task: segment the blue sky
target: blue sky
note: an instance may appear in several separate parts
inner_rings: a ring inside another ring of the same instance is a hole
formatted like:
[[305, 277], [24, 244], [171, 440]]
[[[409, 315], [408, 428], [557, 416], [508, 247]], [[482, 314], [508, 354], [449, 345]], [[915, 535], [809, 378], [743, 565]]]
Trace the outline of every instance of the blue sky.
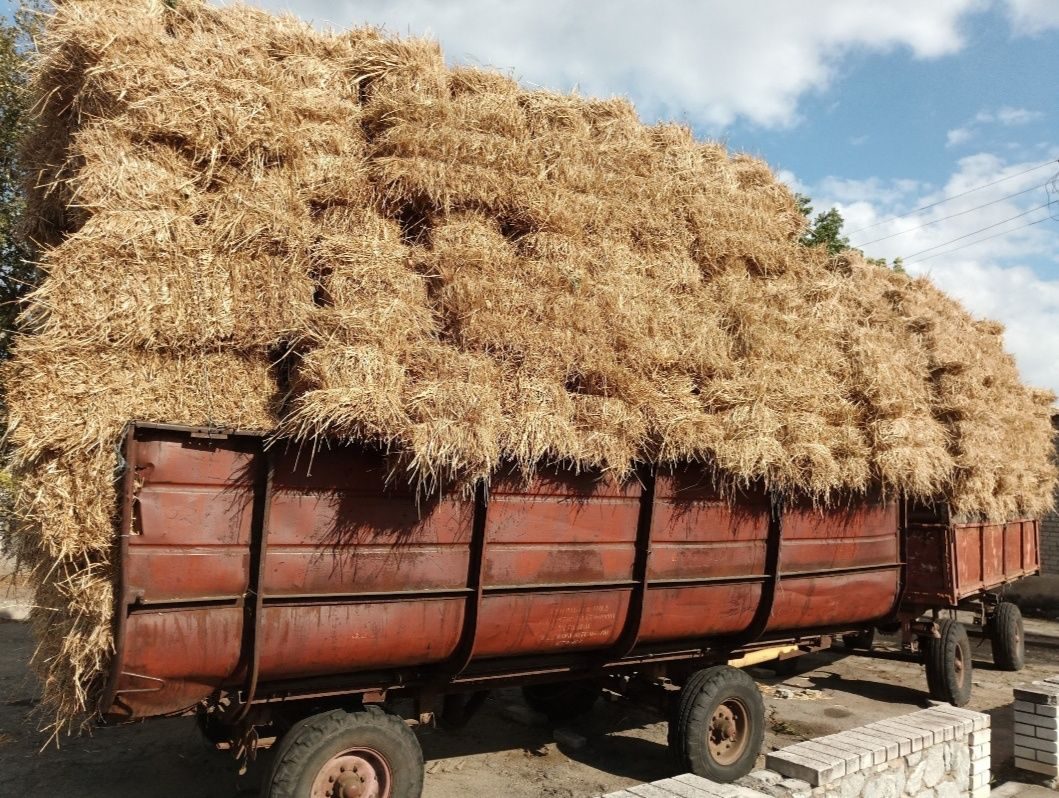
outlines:
[[[343, 27], [372, 22], [400, 34], [427, 34], [439, 39], [450, 62], [492, 66], [509, 72], [528, 85], [632, 98], [645, 120], [674, 119], [688, 123], [697, 133], [766, 159], [793, 188], [812, 196], [819, 210], [836, 205], [846, 218], [855, 244], [882, 239], [865, 247], [869, 255], [892, 258], [926, 251], [909, 262], [909, 271], [928, 274], [977, 313], [1006, 323], [1006, 340], [1028, 381], [1059, 391], [1059, 220], [1059, 204], [1032, 211], [1049, 199], [1042, 184], [1059, 173], [1059, 166], [1033, 169], [1059, 157], [1059, 0], [815, 0], [811, 4], [772, 0], [618, 0], [574, 3], [554, 0], [252, 0], [266, 9], [290, 11], [316, 24]], [[953, 199], [954, 195], [997, 181], [996, 185]], [[934, 202], [924, 213], [891, 218]]]

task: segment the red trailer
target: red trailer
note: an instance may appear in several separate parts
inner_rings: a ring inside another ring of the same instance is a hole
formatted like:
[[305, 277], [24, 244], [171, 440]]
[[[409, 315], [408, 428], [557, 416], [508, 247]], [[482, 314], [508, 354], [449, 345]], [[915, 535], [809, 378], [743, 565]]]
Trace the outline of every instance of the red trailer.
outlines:
[[[972, 687], [971, 650], [966, 629], [954, 618], [956, 609], [974, 612], [974, 622], [991, 639], [994, 664], [1003, 669], [1017, 672], [1025, 663], [1025, 647], [1022, 616], [1016, 604], [1003, 600], [1004, 587], [1022, 578], [1040, 573], [1039, 520], [1026, 518], [1003, 523], [957, 522], [951, 518], [946, 504], [907, 502], [903, 510], [904, 583], [897, 618], [885, 627], [901, 629], [903, 656], [921, 658], [927, 663], [928, 684], [932, 697], [959, 705], [968, 702]], [[871, 652], [873, 630], [845, 636], [847, 647], [864, 652]]]
[[519, 684], [533, 706], [555, 715], [586, 709], [607, 686], [650, 685], [672, 698], [670, 742], [681, 768], [727, 781], [752, 768], [763, 734], [763, 703], [752, 680], [728, 661], [754, 662], [769, 646], [804, 652], [827, 646], [832, 636], [892, 620], [901, 601], [902, 569], [897, 503], [872, 496], [826, 512], [805, 504], [788, 504], [758, 488], [723, 497], [699, 467], [647, 472], [623, 483], [605, 475], [548, 467], [529, 479], [503, 474], [470, 495], [459, 492], [423, 497], [390, 477], [385, 455], [362, 447], [340, 446], [313, 452], [267, 441], [260, 433], [134, 423], [126, 433], [114, 655], [101, 707], [108, 722], [195, 713], [211, 738], [238, 741], [256, 734], [280, 739], [266, 796], [416, 796], [422, 784], [421, 753], [405, 721], [389, 713], [393, 697], [412, 697], [418, 705], [415, 718], [458, 722], [489, 687]]

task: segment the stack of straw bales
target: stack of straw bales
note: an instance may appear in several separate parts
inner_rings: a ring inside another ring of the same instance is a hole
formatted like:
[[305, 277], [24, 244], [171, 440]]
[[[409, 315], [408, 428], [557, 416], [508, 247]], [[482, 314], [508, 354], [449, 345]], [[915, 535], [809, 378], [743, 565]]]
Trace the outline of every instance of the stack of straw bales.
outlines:
[[627, 474], [634, 463], [700, 462], [726, 484], [756, 481], [825, 501], [877, 487], [948, 500], [959, 515], [997, 518], [1038, 513], [1051, 502], [1049, 396], [1022, 386], [995, 324], [979, 322], [927, 282], [798, 244], [803, 221], [790, 194], [761, 162], [696, 140], [682, 126], [643, 126], [628, 103], [525, 90], [501, 74], [446, 67], [435, 43], [389, 38], [367, 28], [334, 35], [241, 6], [214, 8], [196, 0], [72, 0], [59, 5], [42, 42], [33, 85], [41, 119], [25, 150], [31, 173], [26, 235], [37, 245], [46, 277], [23, 311], [23, 333], [5, 375], [21, 522], [9, 545], [39, 573], [37, 666], [44, 680], [46, 706], [61, 729], [90, 713], [110, 647], [116, 447], [128, 419], [263, 428], [305, 442], [341, 439], [382, 443], [424, 487], [487, 477], [505, 461], [527, 472], [553, 461]]

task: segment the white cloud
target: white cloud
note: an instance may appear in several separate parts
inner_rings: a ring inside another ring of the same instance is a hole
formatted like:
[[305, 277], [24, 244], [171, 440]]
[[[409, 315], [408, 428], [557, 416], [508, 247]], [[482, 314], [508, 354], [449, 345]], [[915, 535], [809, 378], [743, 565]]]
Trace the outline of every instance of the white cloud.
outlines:
[[1059, 28], [1059, 4], [1054, 0], [1005, 0], [1010, 21], [1016, 33], [1027, 35], [1034, 35], [1050, 29]]
[[882, 180], [878, 178], [870, 178], [862, 180], [841, 178], [832, 176], [823, 179], [817, 188], [818, 192], [838, 203], [847, 203], [858, 202], [870, 197], [875, 202], [889, 206], [897, 204], [922, 191], [927, 187], [919, 181], [911, 180]]
[[964, 258], [954, 258], [940, 262], [929, 270], [929, 275], [939, 287], [957, 297], [976, 315], [1001, 320], [1005, 325], [1005, 345], [1016, 357], [1021, 373], [1031, 384], [1049, 388], [1059, 393], [1059, 325], [1059, 280], [1043, 279], [1026, 266], [1004, 266], [969, 255]]
[[[844, 216], [852, 243], [862, 247], [870, 257], [906, 257], [909, 272], [930, 275], [939, 286], [961, 300], [973, 314], [1002, 321], [1007, 327], [1005, 343], [1016, 358], [1023, 376], [1030, 382], [1059, 392], [1059, 251], [1059, 222], [1050, 221], [1048, 209], [1040, 208], [1049, 198], [1042, 184], [1055, 174], [1054, 166], [1032, 169], [1041, 162], [1008, 163], [992, 153], [979, 153], [962, 159], [943, 187], [932, 188], [908, 181], [826, 179], [808, 190], [818, 208], [837, 207]], [[957, 197], [967, 191], [1003, 178], [1003, 182]], [[932, 204], [926, 211], [893, 218]], [[1025, 224], [1040, 219], [1046, 220], [1030, 227]], [[1054, 148], [1045, 157], [1059, 154]]]
[[850, 3], [845, 0], [818, 0], [809, 14], [803, 5], [780, 0], [734, 3], [723, 0], [676, 0], [664, 3], [624, 0], [607, 3], [570, 3], [559, 0], [461, 0], [455, 3], [424, 0], [314, 0], [295, 4], [290, 0], [256, 0], [257, 4], [272, 9], [292, 10], [302, 17], [343, 27], [364, 23], [381, 24], [398, 33], [435, 34], [451, 61], [479, 63], [512, 70], [523, 81], [565, 91], [576, 86], [591, 95], [630, 94], [645, 117], [680, 118], [719, 129], [742, 117], [763, 125], [782, 126], [797, 122], [797, 101], [807, 92], [828, 87], [845, 53], [905, 48], [916, 58], [932, 58], [954, 53], [964, 45], [959, 26], [967, 14], [984, 7], [983, 0], [891, 0], [885, 3]]
[[988, 124], [997, 123], [1006, 126], [1015, 126], [1027, 124], [1043, 117], [1043, 112], [1033, 111], [1023, 108], [1015, 108], [1007, 106], [1003, 106], [994, 111], [982, 110], [975, 117], [976, 122]]
[[974, 134], [973, 130], [967, 127], [960, 127], [948, 131], [946, 137], [946, 146], [951, 147], [963, 144], [970, 140]]
[[1008, 106], [1003, 106], [994, 110], [982, 109], [964, 126], [949, 130], [946, 135], [946, 147], [952, 147], [959, 146], [968, 142], [978, 134], [981, 128], [990, 125], [1001, 125], [1005, 127], [1011, 127], [1025, 125], [1043, 118], [1043, 112]]

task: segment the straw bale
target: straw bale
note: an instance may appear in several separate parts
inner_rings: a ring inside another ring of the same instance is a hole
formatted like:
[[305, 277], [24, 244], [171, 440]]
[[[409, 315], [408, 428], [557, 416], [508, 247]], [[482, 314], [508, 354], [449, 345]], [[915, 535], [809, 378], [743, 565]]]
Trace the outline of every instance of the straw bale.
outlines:
[[201, 353], [189, 359], [126, 348], [87, 348], [70, 339], [21, 337], [9, 362], [4, 366], [10, 441], [14, 448], [14, 472], [18, 480], [13, 537], [7, 544], [30, 572], [36, 591], [32, 620], [39, 644], [33, 662], [44, 686], [41, 712], [55, 733], [74, 728], [95, 709], [92, 704], [110, 652], [110, 619], [113, 608], [110, 557], [115, 540], [117, 449], [121, 434], [129, 419], [269, 429], [276, 425], [274, 406], [276, 382], [267, 359], [226, 352]]
[[113, 645], [112, 627], [114, 578], [109, 565], [85, 560], [58, 559], [49, 562], [38, 560], [27, 575], [35, 586], [30, 622], [37, 645], [30, 663], [42, 686], [42, 698], [36, 712], [47, 722], [53, 737], [79, 730], [95, 708], [94, 703], [103, 686]]
[[436, 41], [394, 38], [370, 27], [334, 33], [241, 5], [213, 6], [199, 0], [72, 0], [58, 4], [41, 41], [32, 83], [38, 121], [24, 147], [28, 178], [24, 236], [37, 247], [44, 278], [20, 316], [23, 333], [2, 375], [10, 408], [10, 444], [20, 487], [12, 546], [40, 581], [37, 665], [45, 685], [45, 709], [63, 729], [92, 711], [110, 644], [110, 548], [114, 540], [116, 443], [129, 419], [256, 427], [317, 447], [338, 440], [372, 442], [391, 453], [398, 475], [428, 490], [490, 478], [500, 467], [529, 474], [547, 462], [626, 475], [641, 464], [664, 468], [696, 461], [722, 488], [754, 482], [824, 504], [871, 491], [947, 500], [958, 517], [999, 519], [1040, 512], [1050, 504], [1055, 477], [1048, 412], [1054, 397], [1022, 385], [997, 324], [976, 319], [928, 282], [797, 243], [806, 223], [793, 196], [762, 161], [695, 138], [684, 125], [643, 125], [629, 102], [525, 89], [505, 74], [446, 66]]
[[188, 358], [130, 349], [81, 347], [75, 342], [54, 338], [22, 337], [17, 341], [12, 358], [4, 367], [8, 416], [8, 436], [19, 473], [21, 513], [36, 520], [37, 545], [51, 557], [77, 556], [85, 552], [108, 552], [114, 530], [104, 521], [113, 509], [112, 492], [101, 489], [103, 460], [113, 468], [116, 446], [126, 422], [136, 420], [270, 429], [276, 424], [276, 384], [269, 361], [262, 356], [248, 357], [224, 351], [200, 353]]
[[458, 477], [472, 480], [488, 476], [501, 457], [497, 441], [500, 412], [499, 403], [488, 387], [501, 383], [496, 364], [488, 358], [467, 353], [440, 343], [407, 347], [388, 356], [375, 347], [352, 347], [331, 341], [309, 351], [301, 363], [296, 380], [299, 390], [285, 424], [285, 432], [299, 438], [329, 438], [397, 444], [413, 481], [422, 481], [429, 488]]

